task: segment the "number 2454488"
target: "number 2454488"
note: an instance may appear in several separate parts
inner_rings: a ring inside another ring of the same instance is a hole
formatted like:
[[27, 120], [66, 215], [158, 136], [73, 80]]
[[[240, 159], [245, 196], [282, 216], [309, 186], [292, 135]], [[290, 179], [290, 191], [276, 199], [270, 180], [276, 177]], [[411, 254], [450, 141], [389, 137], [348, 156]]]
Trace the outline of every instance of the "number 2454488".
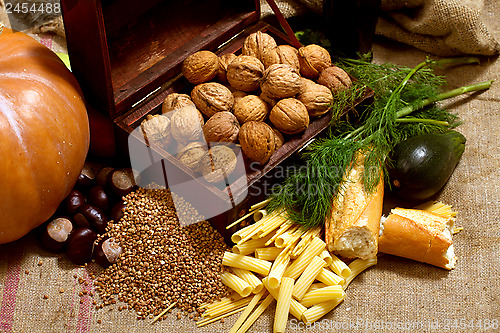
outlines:
[[18, 3], [20, 2], [14, 4], [6, 1], [5, 6], [6, 12], [7, 14], [18, 13], [25, 13], [23, 14], [32, 13], [53, 13], [57, 14], [61, 13], [61, 7], [60, 3], [52, 3], [48, 2], [36, 3], [30, 3], [26, 2]]

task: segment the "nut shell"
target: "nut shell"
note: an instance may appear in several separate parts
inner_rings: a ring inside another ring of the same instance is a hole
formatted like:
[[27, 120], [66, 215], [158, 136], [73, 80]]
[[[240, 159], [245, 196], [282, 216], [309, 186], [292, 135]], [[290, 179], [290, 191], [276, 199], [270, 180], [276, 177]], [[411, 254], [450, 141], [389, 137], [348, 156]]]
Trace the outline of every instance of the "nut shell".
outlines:
[[178, 157], [179, 161], [188, 167], [195, 171], [198, 171], [199, 162], [203, 156], [207, 153], [208, 149], [206, 143], [202, 142], [191, 142], [179, 153]]
[[285, 143], [285, 139], [283, 135], [279, 130], [274, 127], [272, 127], [273, 131], [275, 135], [275, 150], [277, 150]]
[[235, 90], [234, 92], [233, 90], [233, 95], [235, 99], [235, 106], [237, 102], [242, 98], [248, 95], [249, 94], [243, 91]]
[[194, 104], [189, 95], [185, 94], [174, 93], [170, 93], [165, 99], [162, 105], [162, 114], [165, 114], [171, 111], [190, 105], [194, 105]]
[[285, 98], [294, 96], [299, 92], [301, 85], [300, 75], [295, 69], [288, 65], [284, 64], [273, 64], [265, 71], [261, 83], [261, 91], [269, 96], [269, 97], [277, 99]]
[[314, 83], [308, 84], [302, 86], [300, 93], [297, 95], [297, 99], [305, 105], [310, 117], [320, 116], [326, 113], [330, 110], [333, 99], [333, 95], [331, 91], [326, 87], [319, 84]]
[[232, 53], [228, 53], [223, 55], [219, 57], [219, 68], [217, 74], [217, 78], [220, 82], [227, 83], [227, 66], [237, 57], [236, 55]]
[[219, 58], [216, 54], [210, 51], [204, 50], [203, 51], [199, 51], [187, 57], [184, 61], [182, 67], [182, 73], [190, 83], [194, 84], [198, 84], [212, 80], [216, 75], [219, 69]]
[[230, 90], [222, 84], [214, 82], [207, 83], [203, 83], [194, 87], [191, 93], [191, 97], [197, 108], [208, 117], [210, 117], [218, 112], [225, 111], [231, 111], [234, 105], [234, 97]]
[[187, 106], [182, 108], [175, 111], [171, 118], [171, 133], [175, 140], [177, 140], [179, 144], [184, 145], [192, 141], [199, 141], [202, 137], [202, 127], [204, 123], [203, 117], [199, 111], [193, 106]]
[[340, 92], [349, 88], [352, 83], [350, 78], [348, 74], [342, 69], [336, 66], [332, 66], [324, 69], [321, 72], [318, 79], [318, 83], [329, 88], [334, 94]]
[[275, 134], [271, 126], [263, 122], [249, 121], [251, 122], [244, 123], [240, 129], [239, 138], [242, 151], [250, 160], [258, 162], [261, 164], [267, 163], [274, 152], [276, 148]]
[[286, 134], [295, 134], [303, 132], [309, 125], [309, 114], [304, 104], [295, 98], [287, 98], [279, 101], [271, 110], [269, 118], [271, 122], [277, 129]]
[[234, 110], [234, 115], [241, 124], [245, 123], [249, 121], [264, 121], [269, 113], [270, 109], [268, 104], [259, 97], [254, 95], [247, 95], [239, 100], [235, 105]]
[[231, 86], [237, 90], [248, 92], [254, 91], [259, 88], [259, 84], [264, 72], [264, 66], [260, 60], [252, 56], [240, 55], [228, 65], [227, 72], [227, 79]]
[[207, 121], [203, 127], [203, 131], [205, 139], [207, 143], [214, 142], [231, 142], [235, 143], [237, 141], [240, 125], [235, 115], [230, 112], [224, 111], [215, 114], [211, 117]]
[[237, 159], [236, 155], [232, 149], [224, 145], [216, 145], [211, 148], [201, 159], [199, 165], [199, 169], [204, 178], [209, 182], [217, 182], [224, 181], [235, 169], [237, 163]]
[[151, 144], [156, 144], [160, 146], [165, 147], [169, 145], [172, 141], [171, 128], [171, 122], [169, 118], [165, 116], [161, 115], [148, 115], [141, 123], [141, 128], [145, 139]]
[[292, 46], [288, 45], [280, 45], [273, 49], [266, 51], [262, 57], [262, 61], [266, 69], [273, 64], [286, 64], [292, 67], [298, 72], [300, 71], [300, 65], [298, 55], [298, 50]]
[[262, 61], [263, 59], [263, 55], [269, 50], [275, 49], [277, 46], [277, 44], [273, 37], [266, 33], [258, 31], [259, 32], [253, 33], [246, 38], [243, 45], [242, 50], [242, 55], [252, 56]]
[[314, 44], [311, 44], [300, 48], [298, 51], [300, 66], [300, 72], [302, 76], [315, 80], [319, 77], [320, 72], [325, 68], [330, 67], [332, 64], [331, 57], [328, 51], [322, 47]]

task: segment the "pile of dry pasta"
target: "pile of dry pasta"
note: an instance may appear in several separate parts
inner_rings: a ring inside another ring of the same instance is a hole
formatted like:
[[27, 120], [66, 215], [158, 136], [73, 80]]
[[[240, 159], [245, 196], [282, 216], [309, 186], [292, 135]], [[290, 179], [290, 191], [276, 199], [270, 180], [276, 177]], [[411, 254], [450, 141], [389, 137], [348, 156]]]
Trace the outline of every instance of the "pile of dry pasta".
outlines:
[[305, 230], [289, 222], [283, 213], [266, 214], [265, 210], [260, 210], [267, 203], [265, 202], [252, 206], [250, 213], [240, 219], [236, 223], [253, 214], [256, 222], [234, 233], [231, 239], [236, 245], [232, 248], [232, 252], [225, 252], [222, 263], [227, 269], [221, 276], [224, 284], [234, 291], [232, 295], [214, 303], [201, 305], [204, 310], [203, 319], [197, 322], [198, 328], [239, 312], [243, 311], [229, 333], [245, 333], [264, 311], [276, 300], [277, 304], [274, 319], [274, 332], [285, 332], [287, 321], [289, 314], [308, 324], [315, 322], [333, 309], [344, 300], [346, 288], [359, 273], [378, 262], [376, 258], [367, 260], [356, 259], [348, 265], [327, 250], [325, 242], [321, 238], [321, 228]]

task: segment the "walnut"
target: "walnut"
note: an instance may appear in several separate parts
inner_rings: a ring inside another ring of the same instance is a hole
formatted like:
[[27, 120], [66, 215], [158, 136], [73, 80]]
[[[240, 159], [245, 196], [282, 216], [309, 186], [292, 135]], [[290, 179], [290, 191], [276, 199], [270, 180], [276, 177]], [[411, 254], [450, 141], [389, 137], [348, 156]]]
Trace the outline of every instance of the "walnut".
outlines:
[[247, 95], [239, 100], [235, 105], [233, 112], [240, 124], [250, 121], [262, 121], [266, 118], [268, 114], [270, 109], [267, 103], [257, 96], [253, 95]]
[[264, 72], [264, 66], [260, 60], [255, 57], [251, 56], [240, 55], [228, 65], [227, 72], [227, 79], [233, 88], [247, 92], [253, 91], [259, 88], [259, 84]]
[[165, 114], [171, 111], [190, 105], [194, 105], [194, 104], [189, 95], [186, 94], [172, 93], [168, 95], [167, 96], [162, 105], [162, 113]]
[[295, 134], [303, 132], [309, 125], [309, 114], [304, 104], [295, 98], [287, 98], [279, 101], [271, 110], [269, 118], [271, 122], [277, 129], [286, 134]]
[[198, 169], [205, 179], [209, 182], [218, 182], [223, 181], [233, 172], [236, 167], [237, 161], [236, 155], [232, 149], [224, 145], [215, 145], [208, 152], [204, 154], [199, 163]]
[[327, 87], [331, 90], [334, 94], [347, 89], [351, 86], [352, 82], [348, 74], [342, 69], [336, 66], [332, 66], [324, 69], [321, 72], [318, 79], [318, 83]]
[[267, 93], [263, 92], [258, 96], [262, 99], [262, 100], [266, 102], [271, 108], [277, 103], [277, 99], [271, 98]]
[[279, 130], [274, 127], [272, 127], [273, 131], [275, 135], [275, 150], [277, 150], [285, 143], [285, 139], [283, 135]]
[[194, 84], [198, 84], [212, 80], [216, 75], [219, 69], [219, 60], [218, 56], [214, 53], [210, 51], [205, 50], [203, 51], [199, 51], [187, 57], [183, 62], [182, 69], [182, 73], [190, 83]]
[[314, 44], [312, 44], [302, 47], [298, 50], [300, 66], [300, 72], [302, 76], [315, 80], [323, 69], [331, 66], [332, 64], [331, 57], [328, 51], [322, 47]]
[[262, 58], [266, 51], [271, 50], [277, 47], [277, 44], [273, 37], [268, 34], [259, 31], [250, 35], [245, 39], [242, 49], [242, 55], [252, 56], [262, 61]]
[[160, 146], [165, 147], [169, 145], [172, 140], [171, 129], [171, 124], [170, 119], [166, 117], [161, 115], [148, 115], [141, 123], [141, 127], [144, 136], [147, 142], [156, 144]]
[[209, 117], [210, 117], [217, 112], [226, 111], [230, 111], [234, 105], [234, 97], [229, 89], [220, 83], [212, 82], [207, 83], [203, 83], [194, 87], [191, 93], [191, 97], [197, 108], [204, 114]]
[[205, 155], [208, 150], [207, 144], [203, 142], [195, 141], [197, 142], [192, 142], [185, 146], [182, 150], [177, 156], [180, 162], [181, 162], [185, 165], [190, 168], [194, 171], [198, 171], [199, 162], [204, 155]]
[[333, 100], [333, 96], [331, 91], [326, 87], [319, 84], [314, 83], [302, 85], [300, 93], [297, 95], [297, 99], [305, 105], [310, 117], [320, 116], [326, 113], [330, 110]]
[[261, 88], [262, 92], [266, 93], [269, 97], [277, 99], [285, 98], [295, 96], [299, 92], [301, 85], [300, 75], [291, 66], [284, 64], [273, 64], [265, 71], [261, 83]]
[[246, 92], [238, 90], [234, 90], [236, 91], [233, 91], [233, 95], [235, 100], [235, 106], [237, 102], [242, 98], [248, 95]]
[[274, 152], [276, 148], [275, 134], [270, 125], [263, 122], [250, 121], [243, 124], [240, 129], [239, 140], [242, 151], [250, 160], [263, 164], [267, 163]]
[[276, 48], [272, 49], [265, 52], [263, 56], [262, 61], [266, 69], [273, 64], [285, 64], [289, 65], [293, 68], [298, 72], [300, 72], [300, 65], [298, 55], [298, 50], [292, 46], [288, 45], [280, 45]]
[[172, 112], [174, 112], [171, 118], [171, 131], [174, 138], [180, 143], [184, 145], [192, 141], [199, 141], [202, 136], [202, 127], [204, 123], [203, 117], [199, 111], [193, 106], [187, 106]]
[[223, 55], [219, 57], [219, 68], [217, 74], [217, 79], [221, 82], [227, 83], [227, 67], [236, 57], [236, 55], [232, 53], [228, 53]]
[[203, 131], [206, 142], [231, 142], [235, 143], [237, 141], [240, 125], [236, 117], [231, 112], [224, 111], [216, 113], [211, 117], [207, 121], [203, 127]]

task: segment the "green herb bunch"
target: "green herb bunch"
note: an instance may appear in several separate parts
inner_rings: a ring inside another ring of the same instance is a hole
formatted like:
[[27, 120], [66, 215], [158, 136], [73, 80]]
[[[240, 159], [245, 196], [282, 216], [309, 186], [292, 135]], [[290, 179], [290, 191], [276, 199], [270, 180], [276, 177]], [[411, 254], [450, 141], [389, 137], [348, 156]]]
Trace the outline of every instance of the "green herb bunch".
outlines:
[[[489, 88], [491, 81], [464, 87], [443, 93], [439, 93], [445, 84], [444, 78], [434, 74], [433, 67], [449, 64], [467, 64], [479, 61], [473, 57], [436, 60], [426, 60], [414, 68], [402, 67], [391, 64], [373, 65], [366, 56], [358, 60], [350, 59], [341, 59], [337, 65], [349, 73], [355, 80], [350, 88], [334, 95], [332, 123], [325, 138], [316, 140], [306, 148], [301, 157], [307, 168], [296, 168], [272, 194], [268, 210], [285, 209], [291, 220], [305, 227], [313, 227], [322, 226], [329, 217], [333, 201], [337, 196], [341, 195], [347, 181], [345, 176], [355, 166], [357, 154], [361, 153], [365, 155], [362, 179], [366, 193], [372, 193], [383, 176], [387, 175], [387, 169], [390, 162], [387, 158], [396, 144], [414, 135], [443, 132], [459, 125], [459, 117], [439, 107], [435, 102], [465, 93]], [[370, 90], [374, 92], [373, 101], [364, 107], [360, 114], [349, 112], [345, 117], [340, 116], [347, 110], [354, 110], [355, 104]]]

